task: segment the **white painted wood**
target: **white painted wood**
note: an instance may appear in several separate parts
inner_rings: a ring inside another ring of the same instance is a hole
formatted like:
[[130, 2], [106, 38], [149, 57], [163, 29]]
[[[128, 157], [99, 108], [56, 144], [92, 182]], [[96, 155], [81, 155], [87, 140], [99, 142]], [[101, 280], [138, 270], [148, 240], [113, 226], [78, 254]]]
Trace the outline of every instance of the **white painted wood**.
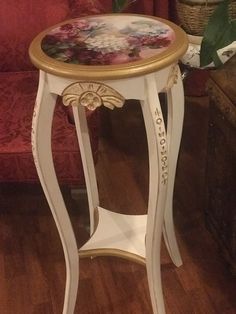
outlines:
[[90, 234], [94, 233], [94, 210], [98, 207], [99, 203], [98, 189], [97, 184], [93, 158], [92, 153], [88, 129], [87, 125], [87, 121], [85, 113], [85, 107], [81, 106], [73, 106], [73, 111], [78, 139], [83, 167], [86, 184], [88, 200], [90, 217]]
[[158, 84], [154, 74], [146, 75], [146, 90], [147, 94], [146, 101], [141, 103], [146, 130], [148, 143], [149, 159], [149, 194], [148, 211], [146, 237], [146, 264], [148, 281], [152, 305], [154, 314], [165, 314], [165, 309], [162, 289], [161, 276], [161, 268], [160, 255], [162, 231], [164, 211], [165, 207], [167, 181], [166, 183], [167, 166], [164, 167], [162, 158], [165, 156], [165, 161], [167, 156], [167, 148], [165, 128], [158, 93], [161, 91], [157, 88]]
[[[145, 91], [145, 87], [144, 76], [138, 76], [140, 77], [135, 77], [117, 80], [102, 81], [96, 80], [102, 83], [107, 84], [118, 92], [123, 95], [124, 98], [129, 99], [135, 99], [144, 100], [146, 95]], [[76, 80], [60, 77], [54, 75], [49, 73], [47, 73], [48, 82], [50, 91], [56, 94], [61, 95], [64, 89], [70, 85], [76, 82]], [[157, 75], [161, 89], [164, 89], [169, 73], [169, 69], [173, 66], [169, 66], [164, 69], [160, 69], [157, 73]], [[77, 81], [82, 81], [78, 79]]]
[[[140, 77], [114, 81], [104, 82], [121, 93], [125, 98], [140, 98], [147, 136], [149, 155], [149, 192], [148, 215], [124, 215], [112, 212], [100, 207], [96, 177], [84, 106], [73, 107], [73, 111], [85, 177], [89, 205], [91, 238], [80, 250], [80, 256], [99, 255], [115, 255], [142, 262], [146, 262], [149, 287], [154, 314], [165, 314], [165, 308], [162, 290], [160, 253], [162, 230], [171, 258], [178, 267], [182, 262], [175, 236], [173, 218], [173, 192], [177, 159], [181, 136], [184, 110], [183, 109], [183, 88], [179, 72], [177, 82], [167, 91], [168, 105], [168, 114], [167, 133], [164, 124], [158, 93], [165, 90], [170, 81], [170, 73], [174, 67], [170, 66], [155, 73]], [[39, 177], [59, 232], [62, 243], [66, 261], [67, 278], [63, 314], [72, 314], [75, 306], [79, 274], [77, 247], [73, 231], [59, 187], [53, 165], [51, 150], [51, 127], [56, 98], [54, 92], [60, 95], [67, 86], [75, 81], [57, 77], [41, 72], [40, 81], [33, 121], [32, 141], [33, 151]], [[95, 231], [95, 210], [99, 212], [98, 225]]]
[[[127, 99], [144, 99], [145, 95], [144, 82], [144, 78], [145, 77], [141, 76], [140, 77], [126, 78], [128, 79], [112, 80], [107, 81], [99, 80], [95, 80], [108, 85], [120, 93]], [[61, 95], [63, 90], [70, 85], [76, 81], [71, 79], [60, 77], [50, 74], [48, 74], [49, 85], [50, 87], [51, 92]], [[83, 81], [85, 80], [80, 80], [78, 79], [77, 81]]]
[[167, 91], [168, 112], [167, 127], [168, 156], [169, 160], [169, 172], [167, 190], [167, 197], [165, 211], [163, 231], [166, 246], [169, 252], [171, 258], [174, 264], [178, 267], [182, 265], [182, 261], [176, 238], [173, 217], [173, 195], [177, 161], [182, 133], [183, 120], [184, 116], [184, 94], [180, 71], [178, 69], [178, 78], [176, 84], [173, 85], [171, 89]]
[[57, 227], [63, 247], [66, 264], [66, 282], [63, 314], [73, 314], [77, 295], [79, 271], [79, 265], [76, 241], [70, 221], [58, 183], [54, 169], [51, 148], [51, 129], [54, 110], [57, 96], [50, 93], [45, 73], [40, 70], [40, 78], [38, 92], [34, 112], [32, 124], [32, 149], [36, 167], [40, 180], [43, 189], [49, 205]]
[[[147, 215], [126, 215], [118, 213], [113, 212], [105, 209], [101, 207], [98, 207], [98, 212], [99, 222], [97, 227], [94, 233], [87, 243], [82, 246], [79, 251], [81, 252], [86, 251], [95, 251], [100, 249], [105, 251], [105, 249], [117, 250], [119, 251], [126, 252], [143, 257], [145, 260], [145, 243], [146, 225]], [[95, 253], [90, 255], [97, 255]], [[124, 258], [126, 255], [124, 252]]]

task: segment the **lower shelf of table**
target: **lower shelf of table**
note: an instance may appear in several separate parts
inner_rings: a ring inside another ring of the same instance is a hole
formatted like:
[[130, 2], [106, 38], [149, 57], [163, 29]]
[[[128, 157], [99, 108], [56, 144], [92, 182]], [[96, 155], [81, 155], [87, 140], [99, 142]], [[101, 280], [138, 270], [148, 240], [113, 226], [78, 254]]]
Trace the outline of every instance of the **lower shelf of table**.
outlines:
[[147, 215], [126, 215], [110, 211], [101, 207], [97, 207], [98, 215], [98, 223], [94, 233], [88, 241], [79, 249], [79, 257], [111, 256], [116, 256], [124, 258], [144, 264], [145, 264], [145, 237], [146, 231]]

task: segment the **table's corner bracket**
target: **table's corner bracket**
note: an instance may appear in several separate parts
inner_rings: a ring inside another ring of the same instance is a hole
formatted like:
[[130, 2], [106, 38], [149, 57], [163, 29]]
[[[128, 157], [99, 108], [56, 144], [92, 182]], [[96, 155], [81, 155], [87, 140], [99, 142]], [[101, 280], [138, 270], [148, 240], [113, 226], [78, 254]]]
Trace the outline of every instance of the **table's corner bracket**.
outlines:
[[110, 109], [114, 109], [116, 107], [121, 108], [125, 102], [125, 98], [118, 92], [114, 89], [104, 83], [91, 81], [80, 81], [72, 84], [65, 88], [62, 94], [62, 99], [65, 106], [70, 106], [68, 105], [77, 106], [81, 105], [86, 107], [90, 110], [94, 110], [102, 105]]

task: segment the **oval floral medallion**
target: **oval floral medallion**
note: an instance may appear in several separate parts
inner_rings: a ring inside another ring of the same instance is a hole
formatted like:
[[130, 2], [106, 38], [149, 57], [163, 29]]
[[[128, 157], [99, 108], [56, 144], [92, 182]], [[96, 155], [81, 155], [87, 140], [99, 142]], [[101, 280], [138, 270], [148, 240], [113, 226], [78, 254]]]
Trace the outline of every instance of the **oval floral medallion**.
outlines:
[[42, 50], [50, 57], [63, 62], [84, 65], [106, 65], [121, 64], [141, 60], [152, 57], [167, 49], [171, 43], [175, 40], [175, 35], [173, 30], [167, 25], [155, 19], [145, 17], [120, 15], [110, 15], [98, 17], [80, 18], [60, 26], [50, 31], [42, 40]]

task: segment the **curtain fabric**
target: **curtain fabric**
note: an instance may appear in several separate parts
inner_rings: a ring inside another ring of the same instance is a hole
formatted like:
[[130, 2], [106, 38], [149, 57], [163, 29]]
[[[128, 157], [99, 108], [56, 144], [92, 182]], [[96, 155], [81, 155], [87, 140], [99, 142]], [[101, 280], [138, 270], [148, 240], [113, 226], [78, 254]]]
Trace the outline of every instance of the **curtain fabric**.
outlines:
[[135, 12], [137, 13], [151, 15], [167, 19], [174, 20], [176, 19], [175, 8], [175, 0], [136, 0], [129, 9], [130, 12]]
[[170, 18], [170, 2], [174, 2], [176, 0], [137, 0], [129, 7], [128, 11], [131, 12], [142, 14], [152, 15], [168, 19]]
[[170, 20], [174, 22], [178, 22], [178, 20], [176, 12], [176, 0], [136, 0], [136, 1], [132, 6], [130, 11], [142, 14], [152, 15], [155, 16]]
[[169, 1], [167, 0], [137, 0], [137, 6], [140, 1], [140, 3], [143, 7], [145, 14], [153, 15], [156, 16], [168, 19], [169, 17]]
[[[174, 21], [176, 21], [176, 17], [175, 2], [177, 0], [136, 0], [135, 2], [130, 5], [126, 11], [132, 13], [144, 14], [149, 15], [155, 16]], [[95, 8], [99, 7], [100, 11], [101, 12], [103, 12], [107, 13], [112, 11], [112, 0], [77, 0], [78, 3], [85, 2], [89, 3], [89, 7], [95, 7]], [[132, 0], [130, 0], [131, 3]], [[93, 3], [93, 5], [90, 4]]]

